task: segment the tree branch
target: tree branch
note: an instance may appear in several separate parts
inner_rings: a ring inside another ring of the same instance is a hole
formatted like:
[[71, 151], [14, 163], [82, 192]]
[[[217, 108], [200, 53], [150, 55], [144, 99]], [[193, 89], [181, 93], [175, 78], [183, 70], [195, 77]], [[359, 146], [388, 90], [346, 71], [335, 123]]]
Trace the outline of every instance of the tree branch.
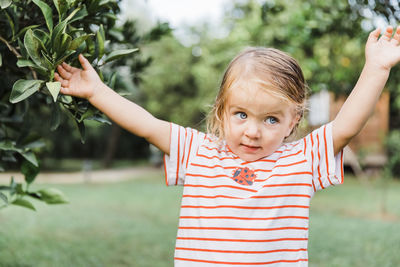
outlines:
[[22, 54], [18, 54], [20, 53], [12, 46], [8, 43], [8, 41], [1, 36], [0, 37], [0, 41], [2, 41], [17, 58], [22, 56], [20, 55]]

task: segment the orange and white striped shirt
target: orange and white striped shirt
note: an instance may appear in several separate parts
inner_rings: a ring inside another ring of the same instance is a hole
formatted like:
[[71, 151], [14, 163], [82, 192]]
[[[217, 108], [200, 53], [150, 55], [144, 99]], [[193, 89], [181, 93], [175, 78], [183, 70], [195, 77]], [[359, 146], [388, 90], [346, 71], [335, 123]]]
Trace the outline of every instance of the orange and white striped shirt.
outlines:
[[282, 145], [276, 152], [262, 159], [252, 162], [245, 162], [230, 151], [226, 144], [216, 141], [210, 136], [192, 129], [171, 124], [171, 137], [170, 154], [164, 156], [166, 180], [167, 185], [184, 185], [175, 252], [175, 266], [308, 266], [307, 245], [308, 241], [309, 211], [310, 200], [316, 191], [335, 184], [343, 183], [343, 156], [342, 152], [335, 156], [333, 151], [332, 124], [325, 125], [300, 140]]

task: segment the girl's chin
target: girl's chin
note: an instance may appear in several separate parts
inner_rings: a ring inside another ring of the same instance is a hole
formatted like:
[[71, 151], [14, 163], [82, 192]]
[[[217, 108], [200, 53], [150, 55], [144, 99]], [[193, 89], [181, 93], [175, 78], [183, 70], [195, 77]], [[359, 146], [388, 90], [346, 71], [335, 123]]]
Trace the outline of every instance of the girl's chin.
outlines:
[[239, 149], [241, 150], [237, 153], [234, 153], [238, 156], [243, 160], [248, 162], [252, 161], [256, 161], [264, 158], [272, 154], [273, 154], [273, 152], [269, 153], [268, 151], [263, 150], [260, 148], [255, 149], [251, 148], [247, 148], [243, 149]]
[[265, 157], [262, 153], [242, 153], [244, 152], [236, 154], [243, 160], [246, 161], [255, 161]]

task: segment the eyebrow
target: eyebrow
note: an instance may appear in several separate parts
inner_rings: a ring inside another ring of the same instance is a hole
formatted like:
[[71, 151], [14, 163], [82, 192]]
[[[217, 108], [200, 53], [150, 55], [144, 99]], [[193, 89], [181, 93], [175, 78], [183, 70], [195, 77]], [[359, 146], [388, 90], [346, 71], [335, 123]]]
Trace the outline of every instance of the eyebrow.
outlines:
[[267, 115], [284, 115], [284, 112], [281, 110], [277, 110], [275, 111], [267, 112], [266, 116]]
[[[283, 116], [284, 114], [284, 112], [280, 109], [276, 110], [270, 111], [262, 114], [265, 116], [275, 115], [278, 116]], [[244, 107], [237, 105], [233, 105], [229, 108], [231, 109], [235, 109], [243, 111], [247, 111], [248, 109]]]

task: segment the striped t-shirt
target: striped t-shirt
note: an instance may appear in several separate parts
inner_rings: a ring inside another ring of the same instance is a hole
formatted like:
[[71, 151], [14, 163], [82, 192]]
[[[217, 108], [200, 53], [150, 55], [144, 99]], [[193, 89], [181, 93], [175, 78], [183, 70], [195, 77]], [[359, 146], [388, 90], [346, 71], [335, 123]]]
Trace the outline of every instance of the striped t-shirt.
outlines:
[[183, 266], [307, 266], [308, 260], [307, 252], [310, 199], [316, 191], [335, 184], [343, 183], [343, 159], [342, 151], [334, 157], [332, 135], [332, 124], [325, 125], [300, 140], [282, 145], [279, 149], [269, 156], [253, 162], [245, 162], [229, 150], [226, 144], [217, 141], [208, 135], [193, 129], [171, 124], [171, 135], [170, 154], [164, 157], [166, 178], [167, 185], [184, 185], [174, 259], [176, 267]]

